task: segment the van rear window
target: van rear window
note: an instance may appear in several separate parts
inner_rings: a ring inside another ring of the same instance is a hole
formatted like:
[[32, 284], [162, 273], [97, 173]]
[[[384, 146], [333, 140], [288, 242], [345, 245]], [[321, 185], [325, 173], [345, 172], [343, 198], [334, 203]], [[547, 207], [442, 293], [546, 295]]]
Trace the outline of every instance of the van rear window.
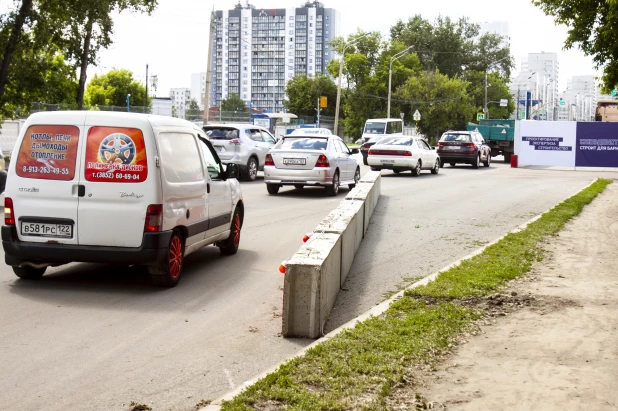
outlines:
[[29, 127], [24, 136], [18, 155], [16, 166], [16, 172], [18, 176], [26, 178], [69, 181], [74, 180], [79, 134], [79, 130], [76, 126], [62, 125], [34, 125]]
[[140, 129], [113, 127], [92, 127], [88, 134], [85, 159], [85, 177], [87, 181], [96, 182], [140, 183], [146, 180], [148, 172], [146, 151], [143, 134]]

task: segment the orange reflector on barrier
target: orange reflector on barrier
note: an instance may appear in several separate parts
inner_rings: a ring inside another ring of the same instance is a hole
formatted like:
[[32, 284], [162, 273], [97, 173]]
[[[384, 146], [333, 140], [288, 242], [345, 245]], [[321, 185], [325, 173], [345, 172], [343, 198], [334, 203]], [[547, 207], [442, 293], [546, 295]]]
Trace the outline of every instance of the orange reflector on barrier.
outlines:
[[312, 233], [307, 233], [303, 238], [303, 242], [306, 243], [310, 238]]
[[285, 274], [286, 272], [286, 264], [287, 263], [283, 262], [282, 263], [279, 267], [279, 271], [281, 274]]

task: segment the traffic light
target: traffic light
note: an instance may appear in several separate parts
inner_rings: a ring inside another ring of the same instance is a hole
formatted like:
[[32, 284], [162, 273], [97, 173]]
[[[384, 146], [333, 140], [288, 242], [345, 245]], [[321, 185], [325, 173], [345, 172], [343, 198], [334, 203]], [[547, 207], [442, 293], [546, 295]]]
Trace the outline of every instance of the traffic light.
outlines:
[[563, 106], [564, 104], [563, 98], [560, 98], [559, 103], [559, 105]]

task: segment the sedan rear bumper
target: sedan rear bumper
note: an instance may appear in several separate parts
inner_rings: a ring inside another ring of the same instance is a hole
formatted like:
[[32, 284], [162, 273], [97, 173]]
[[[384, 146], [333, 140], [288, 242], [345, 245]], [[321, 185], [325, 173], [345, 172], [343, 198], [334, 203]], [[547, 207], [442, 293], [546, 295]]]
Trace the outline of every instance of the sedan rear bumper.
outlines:
[[368, 164], [373, 167], [392, 168], [402, 168], [413, 169], [416, 165], [419, 160], [414, 157], [397, 157], [389, 156], [369, 155], [368, 158]]
[[268, 184], [291, 185], [297, 184], [310, 185], [319, 185], [323, 186], [332, 184], [334, 169], [330, 168], [316, 168], [308, 170], [300, 170], [280, 169], [273, 166], [264, 166], [264, 181]]

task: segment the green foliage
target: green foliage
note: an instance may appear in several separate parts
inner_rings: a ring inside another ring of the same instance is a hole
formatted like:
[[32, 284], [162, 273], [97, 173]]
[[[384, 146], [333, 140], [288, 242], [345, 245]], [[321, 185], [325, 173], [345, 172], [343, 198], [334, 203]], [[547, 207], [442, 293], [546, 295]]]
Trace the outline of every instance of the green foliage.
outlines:
[[397, 90], [396, 96], [410, 102], [414, 108], [418, 109], [422, 116], [419, 125], [420, 131], [428, 137], [437, 137], [447, 129], [465, 129], [466, 124], [476, 111], [472, 98], [467, 92], [469, 83], [459, 78], [452, 78], [437, 72], [424, 72], [415, 77], [410, 77], [406, 83]]
[[133, 75], [131, 71], [124, 69], [113, 69], [107, 73], [100, 75], [95, 75], [87, 87], [85, 98], [86, 103], [90, 105], [101, 105], [126, 106], [126, 95], [131, 94], [130, 101], [131, 106], [147, 106], [145, 85], [133, 79]]
[[539, 7], [546, 14], [554, 17], [556, 23], [566, 25], [569, 29], [567, 38], [564, 45], [566, 49], [577, 47], [587, 55], [592, 56], [597, 68], [602, 68], [604, 73], [602, 77], [604, 93], [608, 93], [618, 85], [618, 34], [618, 2], [614, 1], [550, 0], [533, 0], [533, 4]]
[[246, 107], [245, 101], [241, 99], [239, 95], [235, 93], [231, 93], [228, 97], [221, 102], [221, 112], [243, 112]]
[[[488, 75], [487, 102], [494, 102], [488, 104], [489, 118], [496, 119], [508, 119], [515, 109], [515, 102], [516, 98], [511, 93], [508, 86], [508, 79], [506, 79], [499, 73], [491, 71]], [[478, 112], [482, 112], [485, 98], [485, 73], [471, 70], [466, 73], [466, 81], [468, 81], [469, 85], [467, 90], [473, 101], [473, 105], [477, 108]], [[496, 102], [502, 99], [507, 99], [508, 103], [507, 107], [502, 107]], [[476, 122], [476, 114], [468, 120]]]
[[189, 106], [189, 110], [195, 111], [199, 111], [199, 106], [198, 102], [194, 99], [191, 99]]
[[286, 92], [287, 98], [284, 102], [285, 107], [291, 112], [299, 116], [317, 116], [317, 110], [318, 98], [321, 96], [327, 96], [327, 107], [322, 109], [321, 113], [324, 115], [333, 116], [335, 111], [337, 88], [336, 84], [327, 76], [319, 74], [314, 77], [309, 77], [305, 75], [296, 76], [288, 81], [286, 88]]

